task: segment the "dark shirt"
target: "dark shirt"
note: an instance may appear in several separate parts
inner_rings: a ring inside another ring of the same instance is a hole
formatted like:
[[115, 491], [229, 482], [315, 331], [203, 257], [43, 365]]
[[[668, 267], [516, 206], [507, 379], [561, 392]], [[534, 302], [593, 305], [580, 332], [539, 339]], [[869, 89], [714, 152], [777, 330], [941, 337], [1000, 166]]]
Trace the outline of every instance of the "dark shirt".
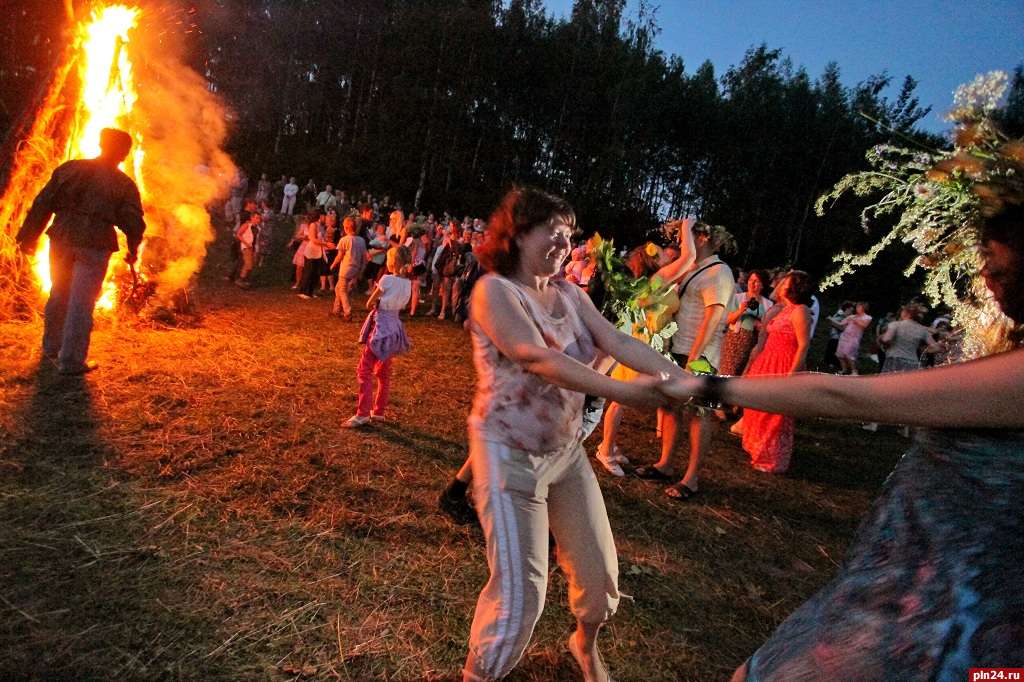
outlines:
[[118, 169], [95, 159], [67, 161], [54, 171], [49, 181], [36, 198], [17, 237], [17, 242], [35, 242], [55, 213], [54, 221], [48, 231], [49, 239], [69, 245], [113, 252], [118, 250], [115, 225], [126, 235], [129, 253], [136, 253], [145, 229], [142, 206], [137, 186], [128, 176]]

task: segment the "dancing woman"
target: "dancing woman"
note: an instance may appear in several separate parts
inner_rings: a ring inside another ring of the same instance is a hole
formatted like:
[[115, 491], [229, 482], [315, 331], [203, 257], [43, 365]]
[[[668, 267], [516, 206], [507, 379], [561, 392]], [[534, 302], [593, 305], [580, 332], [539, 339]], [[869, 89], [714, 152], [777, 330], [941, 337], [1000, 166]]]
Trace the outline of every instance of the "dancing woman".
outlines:
[[1019, 202], [984, 223], [980, 230], [981, 276], [1000, 308], [1017, 325], [1006, 334], [1004, 351], [979, 360], [933, 369], [850, 379], [821, 374], [727, 379], [687, 376], [661, 388], [679, 402], [694, 396], [786, 415], [904, 424], [921, 427], [914, 445], [897, 465], [858, 532], [843, 568], [833, 581], [795, 611], [735, 674], [733, 680], [905, 679], [966, 680], [969, 668], [1020, 664], [1024, 643], [1024, 574], [1018, 562], [1024, 554], [1024, 517], [1019, 508], [1024, 489], [1024, 320], [1024, 209]]
[[[520, 660], [542, 608], [547, 586], [549, 529], [558, 544], [558, 560], [568, 578], [570, 606], [578, 625], [567, 646], [589, 682], [602, 682], [608, 678], [596, 644], [599, 628], [615, 611], [619, 602], [617, 557], [602, 495], [581, 443], [583, 401], [586, 393], [643, 409], [656, 409], [662, 401], [654, 375], [682, 376], [682, 370], [643, 343], [617, 331], [577, 286], [554, 278], [568, 253], [576, 215], [563, 199], [527, 187], [509, 192], [491, 217], [487, 238], [478, 256], [487, 273], [474, 289], [469, 322], [479, 383], [469, 422], [470, 456], [475, 501], [486, 539], [490, 577], [479, 597], [472, 626], [464, 681], [502, 679]], [[617, 381], [592, 369], [604, 353], [641, 373], [631, 382]]]

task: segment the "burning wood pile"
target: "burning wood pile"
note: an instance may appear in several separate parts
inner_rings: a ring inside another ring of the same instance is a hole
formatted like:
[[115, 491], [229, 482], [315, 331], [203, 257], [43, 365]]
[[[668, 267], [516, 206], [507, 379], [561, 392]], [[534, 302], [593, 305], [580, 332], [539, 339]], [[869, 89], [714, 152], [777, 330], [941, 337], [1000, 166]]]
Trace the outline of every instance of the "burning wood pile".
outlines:
[[209, 90], [206, 81], [183, 63], [181, 36], [166, 27], [175, 25], [165, 9], [93, 2], [76, 8], [69, 5], [68, 45], [59, 56], [37, 103], [13, 134], [16, 146], [10, 159], [0, 159], [0, 167], [9, 167], [0, 199], [0, 272], [0, 320], [35, 308], [50, 288], [48, 242], [43, 238], [35, 255], [26, 259], [18, 252], [14, 239], [35, 197], [58, 165], [70, 159], [95, 157], [99, 152], [99, 131], [107, 126], [127, 131], [133, 137], [133, 149], [121, 168], [138, 184], [148, 226], [135, 270], [120, 257], [112, 257], [97, 309], [101, 311], [127, 311], [161, 318], [191, 311], [193, 281], [214, 235], [206, 207], [225, 192], [236, 169], [221, 147], [226, 135], [225, 108]]

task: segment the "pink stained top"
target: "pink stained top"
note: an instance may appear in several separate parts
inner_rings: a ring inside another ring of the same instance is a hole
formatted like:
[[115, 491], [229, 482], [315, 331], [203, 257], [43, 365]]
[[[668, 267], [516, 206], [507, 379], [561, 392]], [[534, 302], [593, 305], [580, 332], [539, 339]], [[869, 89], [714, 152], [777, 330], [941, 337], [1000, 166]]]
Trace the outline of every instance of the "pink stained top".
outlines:
[[[476, 322], [471, 311], [470, 329], [478, 378], [476, 395], [469, 419], [470, 431], [486, 440], [500, 442], [513, 448], [533, 453], [560, 451], [576, 442], [582, 434], [582, 408], [585, 394], [555, 386], [503, 355]], [[561, 352], [592, 368], [601, 354], [578, 312], [583, 293], [576, 285], [560, 280], [551, 280], [549, 284], [557, 293], [552, 311], [548, 312], [528, 294], [522, 286], [502, 276], [492, 274], [484, 276], [508, 288], [523, 307], [527, 317], [535, 324], [547, 347]]]

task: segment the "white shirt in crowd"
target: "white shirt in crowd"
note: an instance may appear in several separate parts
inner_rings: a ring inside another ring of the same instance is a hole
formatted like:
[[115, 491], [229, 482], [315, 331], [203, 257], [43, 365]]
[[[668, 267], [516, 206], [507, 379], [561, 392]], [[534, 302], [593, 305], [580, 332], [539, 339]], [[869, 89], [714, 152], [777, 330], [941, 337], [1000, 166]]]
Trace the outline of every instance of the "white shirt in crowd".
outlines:
[[411, 280], [391, 274], [387, 274], [382, 277], [377, 285], [381, 292], [378, 304], [380, 310], [400, 311], [407, 305], [411, 297]]
[[334, 207], [336, 203], [336, 199], [333, 193], [325, 190], [318, 193], [316, 200], [317, 206], [324, 208], [329, 208]]
[[[693, 266], [693, 272], [698, 273], [685, 275], [680, 281], [680, 290], [685, 285], [681, 298], [680, 307], [675, 317], [679, 329], [672, 338], [672, 353], [684, 355], [689, 353], [708, 306], [717, 305], [723, 306], [723, 314], [716, 328], [707, 330], [706, 335], [707, 342], [702, 354], [715, 367], [719, 367], [721, 347], [727, 312], [734, 294], [735, 282], [731, 269], [714, 254], [700, 261]], [[699, 358], [689, 358], [693, 361]]]
[[298, 195], [299, 189], [298, 185], [294, 183], [289, 183], [284, 186], [284, 196], [289, 197], [293, 197]]

